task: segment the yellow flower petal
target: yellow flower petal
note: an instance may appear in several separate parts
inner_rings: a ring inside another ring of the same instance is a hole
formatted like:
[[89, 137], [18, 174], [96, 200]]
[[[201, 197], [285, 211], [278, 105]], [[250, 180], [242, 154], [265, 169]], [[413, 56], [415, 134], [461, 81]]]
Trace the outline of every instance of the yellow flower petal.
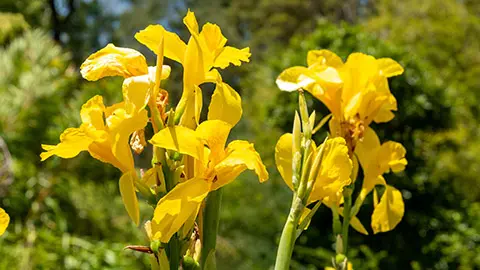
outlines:
[[201, 123], [197, 128], [195, 132], [197, 137], [205, 141], [207, 145], [210, 150], [210, 158], [215, 164], [219, 162], [224, 157], [225, 151], [225, 145], [232, 127], [229, 123], [223, 121], [217, 120], [209, 120]]
[[[350, 226], [360, 233], [365, 234], [363, 235], [368, 235], [368, 232], [363, 225], [359, 219], [355, 216], [351, 217], [350, 218]], [[343, 207], [339, 207], [338, 210], [339, 214], [343, 217], [343, 213], [344, 209]], [[328, 207], [328, 204], [327, 205]]]
[[199, 85], [204, 82], [205, 78], [205, 71], [203, 55], [200, 44], [199, 45], [198, 37], [192, 36], [189, 40], [187, 46], [185, 57], [183, 64], [184, 70], [183, 79], [184, 87], [184, 91], [193, 91], [193, 85]]
[[125, 108], [117, 108], [106, 120], [109, 131], [109, 134], [112, 139], [112, 151], [115, 157], [131, 171], [134, 167], [133, 158], [129, 144], [130, 135], [136, 131], [145, 127], [148, 122], [148, 113], [144, 109], [137, 113], [128, 114]]
[[251, 56], [250, 49], [249, 47], [248, 47], [241, 49], [234, 48], [234, 47], [227, 46], [223, 48], [223, 49], [219, 54], [214, 61], [213, 66], [216, 67], [223, 69], [227, 67], [231, 64], [232, 64], [236, 66], [240, 66], [242, 62], [249, 62], [249, 57]]
[[223, 35], [219, 26], [211, 23], [207, 23], [202, 27], [202, 31], [200, 33], [200, 39], [204, 40], [202, 41], [206, 46], [206, 50], [210, 56], [209, 62], [213, 64], [213, 61], [223, 49], [227, 41], [227, 40]]
[[401, 220], [404, 214], [404, 204], [401, 192], [391, 186], [387, 185], [384, 193], [381, 199], [380, 198], [380, 203], [376, 206], [372, 215], [372, 219], [371, 224], [374, 234], [381, 232], [386, 232], [394, 229]]
[[161, 130], [151, 138], [150, 143], [157, 147], [163, 148], [176, 151], [182, 154], [188, 155], [203, 161], [204, 145], [193, 130], [182, 126], [175, 126], [173, 127], [168, 127]]
[[315, 184], [309, 198], [309, 202], [319, 201], [328, 196], [333, 201], [340, 197], [343, 188], [351, 183], [350, 175], [352, 171], [353, 165], [351, 159], [349, 158], [348, 151], [345, 140], [342, 138], [338, 137], [333, 139], [328, 139], [325, 143], [322, 162]]
[[192, 35], [198, 35], [199, 33], [199, 28], [197, 20], [193, 11], [188, 10], [186, 15], [183, 20], [184, 24], [185, 24]]
[[89, 81], [95, 81], [104, 77], [111, 76], [121, 76], [125, 78], [134, 76], [147, 74], [148, 68], [145, 57], [137, 51], [132, 49], [117, 47], [112, 44], [108, 44], [107, 46], [95, 53], [89, 56], [80, 67], [82, 76]]
[[135, 34], [135, 39], [147, 47], [156, 54], [159, 54], [158, 50], [160, 42], [163, 34], [164, 44], [164, 56], [180, 63], [183, 63], [183, 61], [186, 49], [186, 44], [179, 37], [176, 33], [170, 32], [164, 29], [164, 27], [160, 25], [149, 25], [148, 27], [140, 31]]
[[177, 106], [177, 111], [181, 111], [183, 107], [183, 113], [179, 123], [182, 125], [191, 128], [195, 128], [198, 124], [200, 120], [200, 117], [203, 104], [203, 98], [201, 89], [196, 84], [191, 87], [194, 90], [189, 90], [185, 89], [179, 102]]
[[350, 224], [356, 231], [365, 235], [368, 235], [368, 232], [363, 225], [359, 219], [355, 216], [353, 217], [351, 217]]
[[275, 150], [275, 160], [277, 169], [285, 182], [290, 188], [293, 191], [292, 178], [292, 160], [293, 152], [292, 154], [293, 136], [291, 133], [286, 133], [280, 137], [276, 145]]
[[387, 122], [393, 119], [395, 115], [392, 111], [396, 111], [397, 109], [397, 102], [394, 96], [390, 94], [387, 101], [382, 105], [376, 115], [373, 119], [376, 123], [382, 123]]
[[226, 122], [233, 126], [237, 124], [241, 117], [242, 113], [241, 99], [239, 94], [231, 87], [225, 83], [218, 83], [216, 87], [211, 98], [211, 102], [209, 107], [208, 118], [210, 120], [221, 120]]
[[358, 142], [355, 149], [355, 154], [356, 154], [361, 165], [364, 171], [366, 171], [369, 165], [376, 157], [378, 150], [380, 147], [380, 141], [377, 135], [373, 129], [369, 127], [367, 127], [364, 132], [363, 139]]
[[130, 171], [123, 174], [120, 179], [119, 183], [120, 191], [122, 198], [123, 202], [128, 213], [133, 222], [138, 226], [139, 222], [139, 215], [140, 217], [138, 201], [135, 190], [134, 182], [137, 177], [135, 171]]
[[141, 110], [145, 108], [150, 98], [152, 85], [154, 83], [149, 79], [149, 75], [145, 75], [141, 76], [136, 76], [125, 79], [122, 86], [123, 98], [125, 102], [127, 107], [127, 111], [132, 112]]
[[[166, 79], [170, 76], [171, 72], [171, 67], [167, 65], [162, 65], [161, 80], [165, 80]], [[156, 72], [156, 66], [149, 66], [148, 69], [148, 73], [150, 77], [149, 77], [152, 82], [155, 82]]]
[[291, 67], [283, 71], [278, 77], [276, 81], [277, 86], [282, 90], [290, 92], [298, 90], [298, 89], [307, 87], [309, 85], [314, 83], [316, 81], [307, 75], [311, 75], [311, 74], [307, 67], [296, 66], [295, 67]]
[[201, 178], [195, 178], [179, 184], [157, 203], [151, 223], [152, 232], [154, 240], [159, 240], [164, 243], [168, 242], [174, 233], [180, 230], [182, 227], [192, 215], [197, 215], [200, 206], [210, 190], [211, 183]]
[[382, 76], [389, 77], [401, 75], [404, 71], [403, 67], [397, 62], [392, 59], [388, 58], [381, 58], [377, 60], [378, 67]]
[[112, 151], [113, 145], [112, 141], [108, 137], [108, 135], [105, 131], [104, 133], [107, 138], [103, 141], [96, 141], [89, 145], [88, 151], [92, 157], [101, 161], [107, 163], [111, 164], [123, 172], [130, 170], [133, 166], [133, 164], [130, 164], [128, 160], [123, 161], [119, 161], [114, 155]]
[[309, 67], [315, 65], [323, 65], [330, 66], [335, 68], [339, 68], [343, 66], [343, 62], [341, 58], [334, 53], [328, 50], [310, 50], [307, 55], [307, 62]]
[[42, 148], [47, 151], [40, 154], [42, 162], [53, 155], [56, 155], [62, 158], [72, 158], [78, 155], [82, 151], [87, 151], [90, 144], [95, 140], [87, 133], [86, 127], [82, 125], [80, 128], [68, 128], [61, 134], [60, 139], [60, 143], [56, 145], [42, 145]]
[[100, 130], [105, 128], [104, 115], [105, 107], [103, 103], [103, 96], [96, 95], [85, 103], [82, 107], [80, 113], [82, 122], [93, 126], [95, 129]]
[[323, 102], [332, 113], [333, 115], [338, 117], [341, 116], [341, 102], [342, 86], [343, 82], [337, 70], [331, 67], [327, 67], [319, 71], [310, 70], [310, 74], [309, 76], [315, 80], [315, 83], [305, 86], [305, 89], [310, 92], [313, 96]]
[[406, 149], [399, 143], [390, 141], [382, 144], [379, 150], [378, 157], [379, 166], [383, 170], [382, 173], [387, 173], [390, 169], [394, 172], [399, 172], [404, 170], [407, 164], [407, 160], [405, 158], [406, 153]]
[[229, 183], [235, 179], [238, 175], [246, 169], [253, 170], [257, 175], [261, 183], [267, 180], [269, 175], [263, 163], [259, 154], [255, 150], [253, 144], [246, 141], [236, 140], [230, 143], [226, 149], [226, 157], [220, 163], [215, 166], [215, 170], [217, 173], [217, 180], [213, 183], [212, 189], [216, 189]]
[[10, 217], [9, 216], [4, 210], [5, 209], [0, 208], [0, 236], [3, 235], [6, 230], [6, 229], [8, 226], [10, 221]]
[[383, 176], [381, 175], [370, 174], [369, 176], [368, 174], [364, 176], [364, 178], [360, 195], [361, 199], [364, 200], [370, 191], [372, 191], [376, 185], [386, 185], [386, 182]]

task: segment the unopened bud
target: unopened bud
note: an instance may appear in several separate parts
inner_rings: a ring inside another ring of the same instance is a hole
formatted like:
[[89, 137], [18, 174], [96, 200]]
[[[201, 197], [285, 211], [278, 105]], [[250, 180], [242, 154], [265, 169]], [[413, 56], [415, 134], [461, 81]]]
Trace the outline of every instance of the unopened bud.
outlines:
[[322, 163], [324, 150], [326, 142], [328, 138], [327, 136], [327, 138], [322, 145], [321, 145], [319, 150], [316, 155], [312, 165], [312, 168], [309, 175], [308, 181], [311, 182], [312, 182], [312, 188], [313, 186], [314, 181], [315, 181]]
[[310, 139], [312, 133], [312, 129], [309, 122], [309, 117], [307, 105], [305, 97], [303, 92], [299, 90], [299, 103], [300, 115], [302, 123], [302, 127], [303, 133], [305, 138]]
[[294, 188], [294, 190], [297, 190], [299, 185], [300, 179], [302, 156], [300, 152], [295, 152], [293, 153], [292, 164], [292, 184]]
[[316, 113], [317, 112], [313, 111], [309, 118], [310, 129], [313, 130], [314, 128], [315, 123]]
[[336, 265], [337, 264], [343, 264], [345, 262], [346, 258], [347, 257], [343, 254], [337, 254], [335, 258]]
[[339, 233], [336, 238], [336, 253], [338, 254], [342, 254], [343, 252], [343, 240], [341, 235]]
[[300, 151], [301, 145], [301, 141], [302, 137], [301, 130], [301, 121], [298, 113], [296, 110], [295, 114], [293, 126], [293, 133], [292, 131], [293, 137], [293, 147], [292, 149], [293, 153], [298, 152]]

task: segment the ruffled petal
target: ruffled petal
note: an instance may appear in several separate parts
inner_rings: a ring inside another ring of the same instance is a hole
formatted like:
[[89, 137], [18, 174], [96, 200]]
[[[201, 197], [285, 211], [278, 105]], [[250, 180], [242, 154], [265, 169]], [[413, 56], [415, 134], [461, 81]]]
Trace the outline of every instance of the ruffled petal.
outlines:
[[343, 62], [341, 58], [331, 51], [327, 50], [310, 50], [307, 55], [307, 62], [309, 67], [315, 65], [321, 65], [330, 66], [335, 68], [339, 68], [343, 66]]
[[254, 148], [253, 144], [246, 141], [236, 140], [230, 143], [226, 149], [226, 157], [214, 167], [217, 174], [217, 179], [211, 188], [216, 189], [229, 183], [235, 179], [240, 173], [247, 169], [252, 170], [257, 174], [260, 182], [263, 182], [267, 180], [269, 175], [258, 153]]
[[231, 64], [236, 65], [234, 66], [239, 66], [244, 62], [250, 62], [249, 57], [251, 56], [250, 49], [251, 48], [247, 47], [242, 49], [233, 48], [235, 47], [226, 46], [221, 51], [215, 59], [213, 65], [214, 67], [218, 67], [222, 69], [226, 68], [227, 67]]
[[127, 48], [117, 47], [112, 44], [108, 44], [107, 46], [95, 53], [89, 56], [80, 67], [82, 76], [89, 81], [95, 81], [108, 76], [121, 76], [125, 78], [135, 76], [147, 74], [148, 68], [145, 57], [139, 52], [135, 50]]
[[377, 159], [383, 174], [391, 170], [390, 169], [394, 172], [399, 172], [404, 170], [407, 164], [407, 160], [405, 158], [406, 153], [406, 149], [400, 143], [389, 141], [382, 144], [379, 150]]
[[[348, 151], [345, 140], [339, 137], [333, 139], [329, 139], [325, 142], [323, 156], [321, 164], [315, 184], [309, 198], [309, 202], [319, 201], [328, 196], [333, 201], [334, 201], [340, 198], [343, 188], [351, 183], [350, 175], [353, 167], [351, 159], [349, 158]], [[320, 149], [323, 146], [319, 146]]]
[[83, 125], [79, 128], [68, 128], [61, 134], [60, 139], [60, 143], [56, 145], [42, 145], [42, 148], [47, 151], [40, 154], [42, 162], [53, 155], [56, 155], [62, 158], [72, 158], [78, 155], [82, 151], [88, 150], [89, 145], [93, 142], [95, 138], [90, 136], [87, 131], [85, 126]]

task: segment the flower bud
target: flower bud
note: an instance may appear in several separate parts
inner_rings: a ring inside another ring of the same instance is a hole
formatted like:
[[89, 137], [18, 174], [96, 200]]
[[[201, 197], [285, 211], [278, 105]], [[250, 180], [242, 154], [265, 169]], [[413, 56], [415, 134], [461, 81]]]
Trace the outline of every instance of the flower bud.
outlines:
[[309, 117], [307, 105], [305, 97], [303, 92], [301, 90], [299, 93], [299, 103], [300, 113], [302, 124], [302, 128], [304, 136], [307, 140], [311, 138], [312, 133], [312, 129], [309, 122]]
[[336, 253], [340, 255], [341, 254], [343, 253], [343, 240], [341, 235], [339, 233], [336, 238]]

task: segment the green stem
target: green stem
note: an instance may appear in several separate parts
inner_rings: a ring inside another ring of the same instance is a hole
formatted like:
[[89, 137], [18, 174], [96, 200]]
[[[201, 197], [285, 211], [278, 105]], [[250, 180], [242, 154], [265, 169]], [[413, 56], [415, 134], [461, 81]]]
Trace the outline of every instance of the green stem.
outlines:
[[347, 255], [348, 245], [348, 237], [350, 221], [350, 215], [351, 207], [352, 203], [351, 192], [346, 192], [343, 194], [347, 193], [344, 197], [344, 201], [343, 220], [342, 229], [343, 249], [343, 254]]
[[[181, 253], [180, 255], [181, 249], [178, 235], [179, 234], [175, 233], [167, 244], [166, 249], [167, 254], [170, 266], [170, 270], [178, 270], [180, 266], [181, 258]], [[176, 181], [175, 180], [175, 170], [171, 168], [166, 164], [163, 164], [163, 169], [165, 179], [165, 183], [167, 192], [171, 191], [175, 186]]]
[[275, 266], [275, 270], [286, 270], [290, 269], [290, 264], [294, 246], [296, 239], [297, 225], [301, 216], [303, 208], [303, 204], [301, 199], [295, 195], [292, 201], [292, 206], [281, 236], [277, 254]]
[[215, 252], [216, 246], [217, 235], [219, 224], [220, 216], [219, 218], [222, 196], [223, 192], [221, 188], [214, 191], [210, 192], [206, 201], [204, 212], [203, 223], [203, 234], [201, 256], [200, 262], [203, 269], [208, 258], [211, 252]]
[[170, 270], [178, 270], [180, 266], [180, 259], [181, 261], [180, 253], [180, 246], [177, 234], [175, 234], [170, 240], [167, 246], [168, 253], [167, 251], [170, 266]]

